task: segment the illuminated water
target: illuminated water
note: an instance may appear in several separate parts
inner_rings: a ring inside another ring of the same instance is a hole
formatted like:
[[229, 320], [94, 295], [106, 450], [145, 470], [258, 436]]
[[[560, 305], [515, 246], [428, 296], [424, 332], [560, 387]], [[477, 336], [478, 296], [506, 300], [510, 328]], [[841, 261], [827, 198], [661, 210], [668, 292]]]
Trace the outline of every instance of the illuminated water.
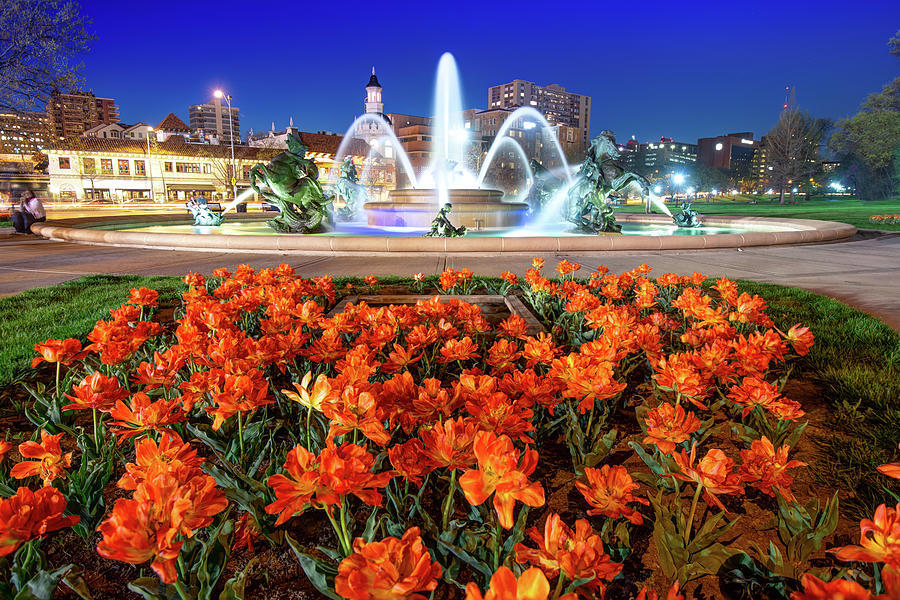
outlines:
[[[262, 236], [279, 235], [262, 221], [249, 221], [245, 222], [228, 221], [218, 226], [197, 226], [190, 224], [156, 224], [136, 222], [99, 225], [91, 229], [122, 230], [134, 232], [213, 235], [243, 235]], [[621, 222], [623, 235], [636, 236], [707, 235], [761, 232], [790, 231], [792, 228], [767, 225], [748, 225], [739, 227], [705, 226], [694, 228], [680, 228], [675, 225]], [[467, 236], [532, 237], [550, 236], [555, 237], [583, 236], [589, 234], [573, 233], [571, 223], [558, 223], [548, 227], [528, 227], [511, 230], [496, 230], [468, 231]], [[396, 236], [419, 237], [426, 233], [426, 229], [404, 228], [378, 228], [360, 224], [342, 224], [339, 231], [312, 235], [335, 236]]]

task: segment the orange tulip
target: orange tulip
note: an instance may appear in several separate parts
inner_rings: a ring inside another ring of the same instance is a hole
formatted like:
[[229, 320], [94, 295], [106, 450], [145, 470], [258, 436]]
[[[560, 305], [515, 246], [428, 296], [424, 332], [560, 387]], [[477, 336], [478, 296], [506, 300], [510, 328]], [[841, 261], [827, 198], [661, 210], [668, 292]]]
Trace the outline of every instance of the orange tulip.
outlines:
[[512, 338], [524, 339], [528, 328], [527, 323], [521, 315], [514, 314], [499, 323], [497, 327], [498, 334]]
[[327, 439], [329, 442], [337, 436], [343, 435], [358, 430], [367, 438], [381, 446], [387, 445], [391, 438], [391, 434], [385, 428], [380, 408], [372, 394], [352, 386], [345, 387], [339, 398], [333, 400], [322, 405], [323, 413], [331, 422]]
[[312, 505], [312, 499], [320, 490], [318, 468], [319, 464], [318, 458], [299, 444], [295, 448], [288, 452], [284, 468], [290, 477], [280, 474], [274, 474], [268, 478], [267, 484], [274, 489], [276, 497], [275, 501], [265, 507], [267, 514], [280, 514], [274, 526], [279, 526], [295, 515], [304, 511], [308, 505]]
[[42, 343], [36, 344], [34, 348], [40, 355], [32, 360], [32, 369], [44, 361], [51, 363], [60, 363], [64, 365], [69, 365], [76, 360], [80, 360], [86, 356], [88, 352], [82, 350], [82, 344], [78, 339], [70, 338], [65, 340], [49, 339]]
[[[877, 470], [883, 474], [893, 478], [900, 479], [900, 463], [888, 463], [877, 467]], [[2, 457], [2, 453], [0, 453], [0, 457]]]
[[521, 454], [514, 446], [511, 439], [504, 435], [498, 436], [491, 432], [480, 431], [476, 434], [473, 448], [479, 468], [466, 471], [459, 479], [459, 484], [470, 504], [481, 505], [493, 494], [494, 498], [493, 503], [501, 526], [508, 530], [514, 525], [513, 512], [514, 504], [516, 500], [533, 507], [544, 505], [544, 490], [539, 482], [530, 482], [527, 477], [534, 472], [539, 457], [536, 451], [527, 449]]
[[185, 365], [187, 357], [186, 351], [179, 346], [172, 346], [163, 353], [155, 352], [153, 362], [141, 362], [132, 378], [132, 382], [145, 386], [146, 391], [162, 387], [171, 388], [175, 383], [175, 379], [180, 369]]
[[468, 360], [478, 356], [478, 346], [474, 343], [470, 337], [467, 336], [460, 340], [454, 339], [448, 339], [440, 349], [441, 358], [440, 362], [444, 363], [458, 361]]
[[811, 574], [805, 573], [801, 578], [802, 591], [791, 592], [791, 600], [871, 600], [873, 597], [870, 592], [856, 582], [842, 579], [835, 579], [828, 582], [823, 581]]
[[634, 481], [624, 466], [616, 466], [604, 465], [599, 469], [587, 467], [583, 470], [588, 483], [580, 481], [575, 482], [576, 487], [593, 508], [586, 512], [590, 515], [596, 515], [600, 514], [614, 519], [624, 517], [634, 524], [639, 525], [643, 523], [642, 516], [634, 509], [628, 506], [628, 503], [636, 502], [647, 505], [649, 501], [645, 499], [632, 496], [632, 492], [640, 487]]
[[[465, 600], [548, 600], [550, 589], [549, 583], [543, 572], [535, 567], [527, 569], [517, 580], [515, 574], [508, 568], [502, 565], [492, 576], [489, 588], [483, 596], [477, 585], [473, 582], [467, 583]], [[573, 592], [560, 597], [556, 600], [574, 600], [578, 597]]]
[[830, 550], [842, 561], [857, 561], [885, 563], [896, 569], [900, 569], [900, 503], [894, 508], [888, 508], [884, 503], [876, 509], [873, 519], [863, 519], [860, 523], [861, 536], [859, 546], [848, 545]]
[[158, 291], [144, 287], [141, 287], [137, 289], [131, 288], [128, 303], [139, 306], [148, 306], [153, 307], [158, 306]]
[[691, 412], [686, 412], [681, 404], [673, 407], [670, 403], [666, 402], [647, 413], [645, 423], [647, 434], [643, 441], [644, 444], [652, 443], [656, 445], [663, 454], [671, 454], [675, 452], [676, 445], [690, 439], [690, 435], [698, 430], [701, 424], [699, 419]]
[[25, 487], [19, 487], [15, 495], [0, 501], [0, 557], [12, 554], [21, 544], [37, 537], [43, 536], [50, 532], [75, 525], [80, 521], [79, 515], [63, 516], [67, 503], [65, 498], [59, 490], [51, 487], [44, 487], [35, 492]]
[[710, 387], [694, 364], [694, 353], [676, 353], [660, 359], [658, 363], [654, 365], [655, 372], [653, 378], [662, 389], [675, 391], [679, 396], [686, 398], [696, 406], [703, 409], [707, 408], [702, 401], [708, 394]]
[[563, 276], [573, 273], [577, 271], [581, 268], [581, 264], [570, 262], [566, 260], [562, 260], [557, 264], [556, 271], [558, 272]]
[[252, 515], [248, 512], [244, 512], [237, 520], [234, 527], [234, 541], [232, 547], [233, 552], [240, 549], [245, 549], [252, 554], [254, 551], [254, 543], [261, 537], [262, 533], [258, 523]]
[[164, 470], [179, 470], [183, 468], [192, 469], [195, 473], [200, 473], [200, 466], [204, 463], [204, 458], [197, 455], [197, 451], [191, 447], [190, 443], [185, 443], [177, 433], [171, 432], [162, 435], [158, 444], [151, 438], [145, 438], [136, 442], [135, 447], [135, 462], [125, 464], [126, 472], [117, 483], [117, 487], [126, 490], [135, 490], [140, 483], [156, 472]]
[[12, 448], [13, 444], [5, 440], [0, 440], [0, 462], [3, 462], [6, 457], [8, 453]]
[[[666, 593], [665, 600], [685, 600], [685, 597], [679, 593], [679, 582], [676, 580]], [[645, 586], [635, 598], [635, 600], [659, 600], [659, 596], [655, 590], [648, 590]]]
[[533, 414], [532, 410], [512, 401], [503, 392], [495, 392], [484, 398], [471, 400], [466, 403], [466, 408], [479, 430], [493, 432], [499, 435], [504, 434], [520, 442], [533, 444], [533, 440], [526, 433], [535, 429], [531, 421]]
[[171, 432], [168, 426], [185, 420], [185, 415], [180, 406], [181, 402], [178, 397], [168, 401], [163, 398], [153, 401], [144, 392], [138, 392], [130, 399], [130, 406], [119, 399], [109, 413], [113, 420], [111, 429], [119, 437], [119, 444], [130, 438], [154, 431], [162, 433]]
[[760, 406], [767, 410], [781, 420], [795, 420], [805, 415], [798, 403], [782, 396], [774, 385], [764, 380], [754, 376], [746, 376], [739, 385], [733, 386], [727, 395], [728, 399], [744, 407], [742, 411], [742, 418], [746, 418], [756, 406]]
[[814, 342], [814, 336], [808, 327], [804, 327], [798, 323], [791, 327], [786, 334], [776, 329], [783, 337], [785, 341], [791, 345], [794, 351], [800, 356], [805, 356], [809, 351]]
[[96, 371], [83, 379], [73, 390], [74, 396], [66, 394], [66, 398], [73, 402], [61, 408], [65, 410], [84, 409], [94, 409], [104, 412], [109, 412], [114, 407], [116, 402], [127, 398], [129, 394], [127, 390], [121, 386], [119, 380], [115, 377], [108, 377]]
[[30, 458], [38, 460], [20, 462], [13, 466], [10, 472], [11, 476], [17, 479], [22, 479], [32, 476], [40, 476], [44, 487], [49, 486], [54, 479], [66, 477], [65, 469], [71, 466], [72, 452], [63, 454], [60, 445], [60, 440], [64, 434], [51, 435], [41, 429], [41, 442], [27, 441], [19, 444], [18, 451], [23, 458]]
[[769, 439], [764, 436], [759, 440], [753, 441], [749, 450], [741, 450], [742, 464], [739, 471], [744, 482], [749, 483], [769, 496], [775, 496], [773, 488], [779, 492], [788, 502], [793, 502], [794, 498], [790, 488], [794, 478], [786, 473], [787, 469], [806, 466], [806, 463], [796, 460], [788, 460], [789, 445], [784, 444], [777, 452]]
[[274, 403], [273, 399], [268, 396], [268, 384], [262, 371], [253, 368], [248, 375], [227, 375], [222, 387], [213, 390], [212, 395], [215, 406], [207, 407], [206, 411], [215, 416], [211, 427], [215, 432], [220, 428], [224, 421], [239, 412], [243, 414], [250, 413], [263, 406]]
[[528, 535], [538, 547], [533, 549], [519, 543], [515, 545], [516, 561], [520, 563], [529, 563], [539, 568], [551, 579], [562, 573], [568, 581], [591, 579], [582, 587], [595, 590], [602, 587], [602, 580], [612, 581], [621, 571], [624, 565], [611, 562], [609, 554], [604, 553], [603, 541], [593, 530], [586, 519], [576, 520], [574, 532], [564, 524], [558, 514], [550, 513], [545, 522], [543, 535], [535, 526], [529, 530]]
[[400, 476], [420, 488], [422, 484], [422, 477], [433, 470], [435, 466], [426, 455], [422, 442], [417, 438], [413, 438], [402, 444], [398, 444], [388, 448], [388, 456], [391, 464]]
[[438, 467], [444, 467], [450, 470], [463, 468], [471, 466], [476, 461], [473, 449], [477, 428], [475, 424], [465, 421], [461, 418], [448, 419], [443, 422], [425, 430], [420, 430], [419, 435], [423, 443], [424, 455]]
[[433, 561], [420, 536], [419, 527], [412, 527], [405, 532], [401, 539], [390, 537], [368, 543], [358, 537], [353, 543], [353, 554], [341, 561], [335, 581], [335, 592], [341, 596], [351, 600], [368, 600], [372, 599], [387, 600], [426, 600], [426, 596], [416, 592], [426, 592], [434, 590], [442, 573], [441, 565]]
[[690, 456], [683, 448], [680, 454], [675, 454], [673, 457], [681, 472], [672, 474], [676, 478], [686, 481], [692, 481], [698, 485], [703, 486], [703, 498], [709, 506], [716, 505], [720, 510], [725, 510], [724, 506], [715, 494], [737, 494], [743, 492], [740, 475], [732, 470], [734, 466], [734, 461], [726, 456], [720, 449], [710, 449], [706, 456], [695, 465], [696, 443], [691, 448]]
[[550, 364], [554, 358], [561, 351], [557, 348], [552, 336], [546, 333], [539, 333], [536, 338], [530, 336], [526, 337], [521, 356], [526, 359], [526, 364], [528, 368], [532, 368], [537, 364]]

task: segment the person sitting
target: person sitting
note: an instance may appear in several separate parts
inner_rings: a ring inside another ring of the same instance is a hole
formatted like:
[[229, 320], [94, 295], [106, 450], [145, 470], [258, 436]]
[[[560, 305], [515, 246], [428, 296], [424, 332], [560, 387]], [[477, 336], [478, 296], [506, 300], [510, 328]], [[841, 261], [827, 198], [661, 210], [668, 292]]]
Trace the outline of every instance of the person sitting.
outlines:
[[11, 219], [16, 233], [31, 233], [31, 225], [36, 222], [42, 222], [46, 221], [46, 211], [40, 200], [30, 191], [22, 191], [20, 204], [12, 214]]

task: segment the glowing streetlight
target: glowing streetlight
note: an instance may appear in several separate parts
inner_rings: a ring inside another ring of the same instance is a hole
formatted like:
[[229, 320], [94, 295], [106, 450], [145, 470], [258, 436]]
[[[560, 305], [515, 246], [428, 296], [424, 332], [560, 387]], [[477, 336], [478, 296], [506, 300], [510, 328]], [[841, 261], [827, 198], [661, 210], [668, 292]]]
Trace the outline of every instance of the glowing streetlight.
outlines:
[[684, 183], [685, 179], [684, 175], [680, 173], [673, 175], [673, 181], [676, 185], [680, 185]]
[[656, 187], [655, 185], [654, 192], [656, 194], [660, 194], [662, 190], [661, 186], [657, 185]]
[[233, 191], [233, 198], [237, 199], [236, 182], [236, 170], [234, 156], [233, 120], [233, 115], [231, 105], [232, 96], [225, 94], [222, 90], [218, 89], [214, 91], [214, 97], [218, 99], [225, 99], [228, 107], [229, 117], [229, 131], [231, 151], [231, 179]]
[[714, 188], [711, 190], [711, 194], [714, 196], [718, 194], [718, 190]]
[[154, 130], [154, 128], [150, 126], [147, 126], [147, 154], [148, 158], [147, 162], [149, 179], [150, 183], [150, 199], [152, 203], [154, 201], [153, 182], [152, 166], [152, 162], [150, 140], [150, 135]]

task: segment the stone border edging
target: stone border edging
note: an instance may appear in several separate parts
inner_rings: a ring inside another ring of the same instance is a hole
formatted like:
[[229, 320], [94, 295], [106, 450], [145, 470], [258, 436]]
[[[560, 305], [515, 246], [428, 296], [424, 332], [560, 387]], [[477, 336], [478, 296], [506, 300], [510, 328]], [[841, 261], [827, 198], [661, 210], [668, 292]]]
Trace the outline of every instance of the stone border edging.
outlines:
[[[213, 235], [137, 232], [125, 230], [99, 230], [92, 227], [120, 222], [165, 223], [190, 223], [190, 218], [184, 215], [149, 215], [141, 214], [74, 218], [32, 224], [32, 231], [48, 239], [85, 244], [199, 251], [293, 254], [390, 254], [410, 252], [423, 253], [533, 253], [558, 252], [692, 250], [714, 248], [734, 248], [826, 242], [849, 238], [858, 231], [853, 225], [829, 221], [762, 217], [703, 216], [704, 223], [721, 226], [755, 224], [763, 226], [788, 227], [789, 231], [755, 232], [713, 235], [637, 236], [606, 235], [561, 237], [482, 237], [436, 238], [389, 236]], [[616, 216], [620, 222], [672, 224], [668, 216], [625, 213]], [[249, 214], [234, 220], [245, 221], [268, 220], [271, 214]]]

